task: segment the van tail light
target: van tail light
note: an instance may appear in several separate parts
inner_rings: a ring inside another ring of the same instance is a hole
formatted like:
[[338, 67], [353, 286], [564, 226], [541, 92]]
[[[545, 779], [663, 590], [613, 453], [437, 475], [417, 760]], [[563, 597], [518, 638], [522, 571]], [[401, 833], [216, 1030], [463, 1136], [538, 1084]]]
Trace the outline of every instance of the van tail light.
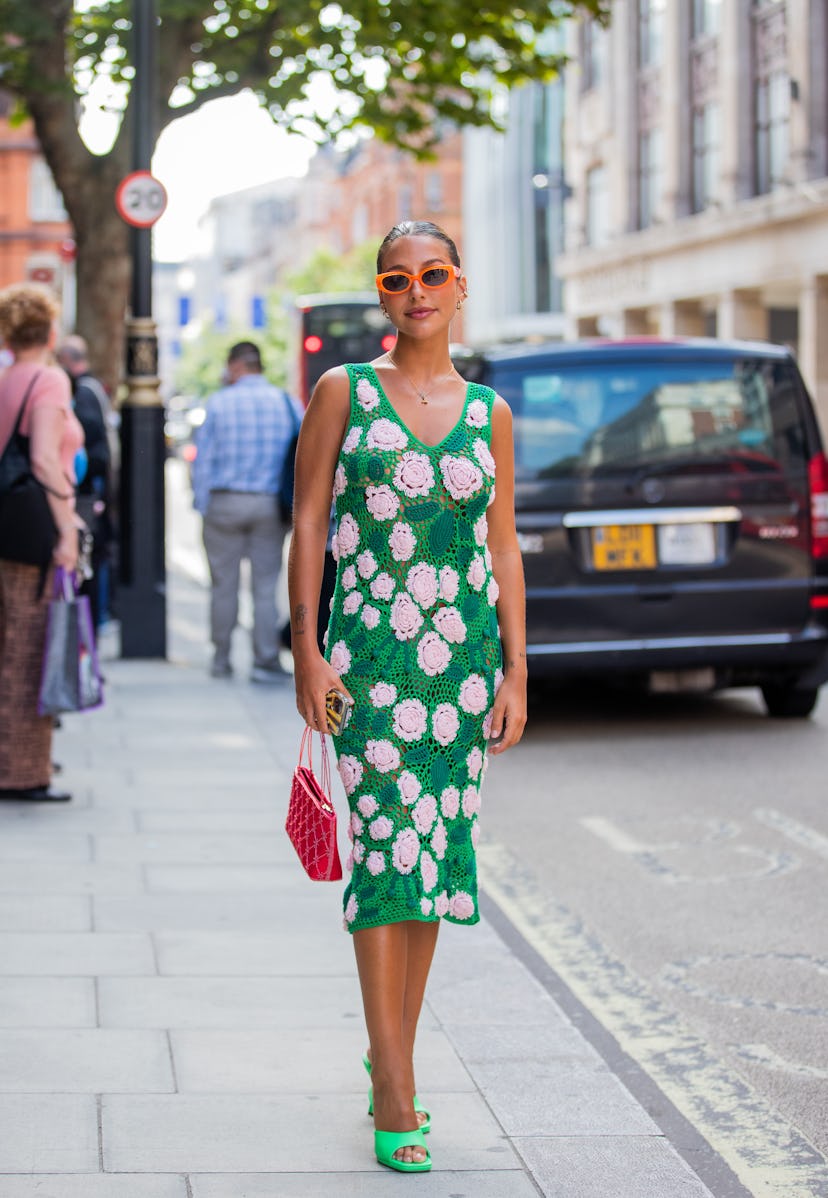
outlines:
[[828, 459], [824, 453], [819, 453], [809, 460], [809, 481], [811, 497], [811, 554], [814, 559], [828, 559]]

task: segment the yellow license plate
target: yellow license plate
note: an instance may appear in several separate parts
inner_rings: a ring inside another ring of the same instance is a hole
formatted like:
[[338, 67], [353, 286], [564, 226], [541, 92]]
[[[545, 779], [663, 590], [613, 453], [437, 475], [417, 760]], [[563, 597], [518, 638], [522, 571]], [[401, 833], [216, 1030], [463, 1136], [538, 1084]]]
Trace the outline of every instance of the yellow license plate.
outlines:
[[656, 551], [654, 529], [652, 525], [620, 525], [596, 527], [593, 531], [592, 547], [593, 551], [593, 565], [596, 570], [620, 570], [651, 569], [656, 567]]

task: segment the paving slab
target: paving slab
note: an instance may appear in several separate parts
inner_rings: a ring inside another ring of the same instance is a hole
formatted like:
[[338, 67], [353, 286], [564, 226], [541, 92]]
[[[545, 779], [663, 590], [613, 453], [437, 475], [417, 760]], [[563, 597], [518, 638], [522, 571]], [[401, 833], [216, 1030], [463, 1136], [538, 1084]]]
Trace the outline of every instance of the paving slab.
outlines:
[[97, 1171], [99, 1162], [97, 1107], [94, 1097], [77, 1095], [34, 1095], [18, 1094], [0, 1094], [0, 1174], [21, 1172], [42, 1174]]
[[92, 931], [92, 911], [90, 899], [84, 896], [67, 896], [0, 893], [0, 932]]
[[66, 865], [53, 863], [46, 865], [32, 864], [5, 864], [0, 872], [0, 891], [7, 893], [28, 894], [50, 894], [137, 893], [144, 889], [143, 878], [139, 866], [107, 865]]
[[111, 975], [146, 975], [156, 973], [153, 949], [149, 936], [136, 933], [115, 934], [111, 933], [2, 933], [0, 937], [0, 975], [75, 976], [93, 976], [104, 973]]
[[19, 832], [5, 828], [5, 821], [0, 819], [0, 864], [10, 863], [35, 862], [85, 863], [91, 860], [91, 839], [88, 835], [67, 833], [57, 839], [53, 833]]
[[516, 1147], [532, 1171], [544, 1194], [551, 1198], [607, 1198], [611, 1195], [627, 1198], [661, 1198], [668, 1194], [673, 1198], [710, 1198], [710, 1192], [669, 1144], [659, 1136], [621, 1138], [598, 1136], [593, 1138], [557, 1136], [515, 1140]]
[[118, 1092], [126, 1089], [130, 1092], [171, 1092], [175, 1087], [166, 1037], [162, 1032], [74, 1028], [70, 1030], [51, 1029], [0, 1031], [0, 1092], [49, 1093], [85, 1093]]
[[[233, 1174], [191, 1175], [192, 1198], [364, 1198], [387, 1198], [391, 1195], [408, 1194], [413, 1178], [374, 1167], [369, 1171], [344, 1174], [336, 1170], [325, 1173], [280, 1173], [277, 1180], [270, 1174], [240, 1176]], [[416, 1198], [537, 1198], [538, 1190], [523, 1170], [450, 1171], [435, 1165], [435, 1170], [428, 1174], [419, 1174], [416, 1179]]]
[[[137, 817], [139, 830], [143, 832], [178, 832], [182, 833], [199, 832], [272, 833], [278, 829], [279, 835], [283, 833], [283, 804], [277, 809], [274, 801], [267, 805], [246, 809], [236, 805], [213, 811], [187, 811], [158, 808], [149, 810], [145, 808], [139, 812]], [[282, 826], [278, 822], [278, 815], [282, 814]]]
[[[162, 893], [209, 892], [216, 893], [228, 891], [234, 893], [256, 892], [288, 889], [293, 895], [297, 886], [297, 872], [300, 868], [297, 860], [282, 864], [252, 865], [193, 866], [189, 865], [161, 866], [149, 865], [145, 867], [144, 874], [148, 891]], [[337, 888], [336, 905], [341, 913], [341, 893]], [[303, 890], [307, 893], [302, 877]]]
[[[177, 1175], [106, 1174], [102, 1173], [92, 1174], [87, 1173], [43, 1176], [2, 1176], [2, 1198], [190, 1198], [192, 1191], [188, 1190], [186, 1177]], [[277, 1198], [271, 1189], [270, 1198]]]
[[[104, 1168], [111, 1171], [213, 1172], [252, 1173], [330, 1172], [333, 1153], [338, 1174], [378, 1170], [373, 1154], [372, 1122], [367, 1117], [362, 1096], [275, 1096], [251, 1094], [215, 1096], [165, 1095], [149, 1098], [122, 1095], [105, 1096], [102, 1103]], [[429, 1139], [431, 1153], [440, 1155], [441, 1170], [479, 1169], [483, 1160], [487, 1171], [514, 1170], [520, 1167], [517, 1156], [478, 1095], [465, 1093], [447, 1097], [439, 1134], [433, 1131]], [[278, 1179], [274, 1179], [274, 1196], [279, 1194]]]
[[[181, 1029], [252, 1029], [338, 1028], [363, 1027], [362, 1008], [358, 981], [352, 972], [335, 977], [227, 978], [101, 978], [98, 982], [99, 1025], [106, 1027]], [[427, 1009], [420, 1026], [435, 1028], [438, 1024]], [[3, 1008], [0, 990], [0, 1013]]]
[[[219, 894], [201, 893], [131, 896], [100, 896], [94, 900], [95, 927], [100, 931], [173, 930], [228, 930], [272, 932], [284, 916], [286, 907], [285, 892], [267, 891], [263, 893], [237, 893]], [[301, 900], [289, 899], [292, 919], [306, 919], [309, 925], [319, 910], [318, 900], [306, 894]]]
[[[157, 947], [159, 974], [175, 976], [278, 976], [289, 975], [297, 971], [297, 962], [301, 961], [301, 972], [306, 975], [337, 976], [353, 968], [353, 952], [346, 933], [331, 940], [328, 936], [313, 937], [309, 928], [286, 924], [279, 934], [261, 935], [229, 932], [187, 933], [160, 932], [154, 936]], [[342, 923], [337, 899], [337, 922]]]
[[243, 863], [262, 864], [289, 857], [284, 834], [250, 834], [197, 832], [187, 833], [156, 833], [121, 835], [100, 835], [95, 837], [95, 857], [99, 862], [182, 863]]
[[97, 1025], [97, 1015], [94, 980], [90, 978], [56, 978], [52, 977], [34, 978], [5, 977], [0, 985], [0, 1028], [47, 1028], [51, 1027], [90, 1028]]

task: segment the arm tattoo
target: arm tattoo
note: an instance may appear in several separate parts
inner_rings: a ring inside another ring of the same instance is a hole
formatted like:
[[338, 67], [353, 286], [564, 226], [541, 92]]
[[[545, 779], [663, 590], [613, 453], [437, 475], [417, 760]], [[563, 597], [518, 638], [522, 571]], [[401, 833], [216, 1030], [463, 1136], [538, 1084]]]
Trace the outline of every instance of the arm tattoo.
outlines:
[[306, 605], [299, 603], [294, 610], [294, 632], [300, 636], [305, 634], [305, 620], [307, 613], [307, 609]]

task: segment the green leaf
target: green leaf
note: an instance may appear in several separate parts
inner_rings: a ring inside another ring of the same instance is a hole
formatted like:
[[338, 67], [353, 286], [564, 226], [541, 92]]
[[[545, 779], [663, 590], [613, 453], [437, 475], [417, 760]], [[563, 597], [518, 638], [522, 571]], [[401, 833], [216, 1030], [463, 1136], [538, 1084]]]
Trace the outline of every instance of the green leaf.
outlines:
[[377, 456], [373, 456], [369, 458], [367, 465], [367, 472], [370, 478], [378, 483], [384, 476], [385, 472], [382, 459]]
[[479, 595], [470, 592], [463, 601], [461, 610], [464, 620], [468, 623], [472, 622], [477, 616], [481, 607], [481, 600]]
[[453, 512], [447, 509], [434, 521], [429, 533], [429, 542], [432, 555], [436, 558], [441, 558], [452, 541], [455, 527], [455, 518]]
[[448, 783], [450, 775], [450, 768], [447, 762], [442, 756], [438, 756], [432, 761], [431, 770], [431, 781], [432, 789], [435, 794], [439, 794]]
[[444, 677], [452, 681], [460, 682], [467, 676], [467, 672], [461, 662], [456, 661], [452, 661], [444, 673]]
[[429, 519], [441, 510], [441, 505], [433, 501], [406, 507], [405, 512], [405, 518], [411, 522], [420, 522]]
[[368, 545], [375, 554], [382, 554], [387, 547], [387, 537], [378, 528], [370, 533], [368, 540]]
[[395, 802], [399, 799], [399, 794], [398, 789], [395, 783], [388, 783], [379, 793], [378, 797], [379, 801], [382, 805], [387, 806]]
[[422, 765], [427, 764], [430, 756], [430, 750], [428, 746], [424, 745], [416, 745], [405, 749], [404, 756], [404, 760], [405, 764]]

